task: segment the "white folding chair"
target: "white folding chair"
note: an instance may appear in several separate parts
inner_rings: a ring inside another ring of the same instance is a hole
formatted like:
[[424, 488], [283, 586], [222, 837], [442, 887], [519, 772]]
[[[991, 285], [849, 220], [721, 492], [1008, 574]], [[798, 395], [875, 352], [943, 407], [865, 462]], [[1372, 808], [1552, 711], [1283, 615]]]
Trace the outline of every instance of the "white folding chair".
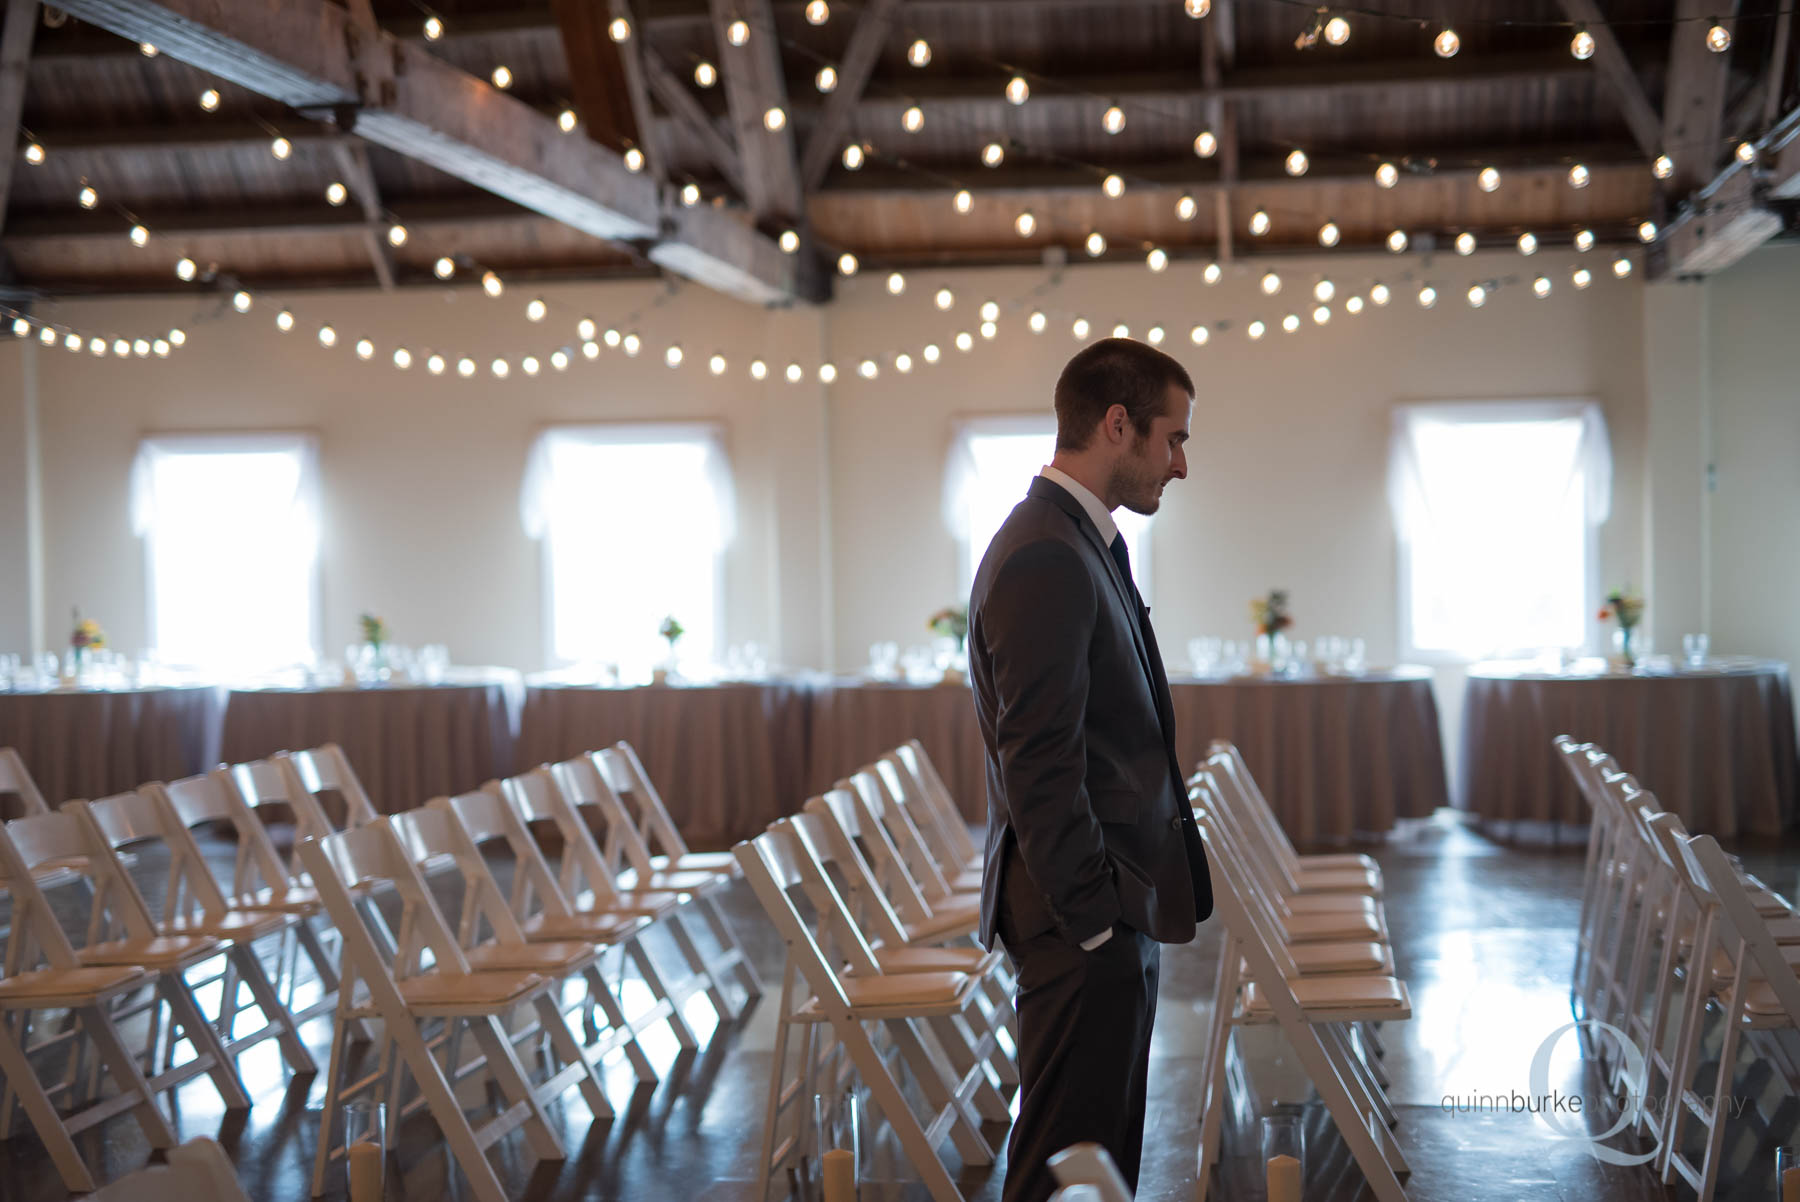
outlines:
[[19, 752], [11, 747], [0, 747], [0, 794], [12, 794], [18, 799], [24, 813], [12, 816], [24, 816], [49, 812], [49, 806], [30, 774]]
[[613, 790], [637, 808], [637, 832], [650, 853], [656, 871], [691, 871], [724, 872], [736, 876], [738, 872], [736, 860], [730, 852], [695, 852], [690, 849], [636, 752], [628, 742], [621, 741], [595, 754]]
[[1381, 868], [1371, 856], [1358, 853], [1328, 853], [1301, 855], [1295, 850], [1273, 809], [1260, 790], [1236, 746], [1227, 740], [1214, 740], [1209, 747], [1208, 760], [1218, 771], [1221, 791], [1233, 794], [1244, 803], [1245, 811], [1276, 856], [1286, 882], [1299, 891], [1330, 891], [1347, 883], [1353, 891], [1382, 893]]
[[889, 800], [907, 816], [918, 833], [924, 848], [951, 893], [980, 893], [982, 886], [982, 861], [978, 857], [972, 865], [964, 856], [947, 828], [937, 807], [930, 802], [921, 783], [898, 752], [890, 752], [876, 761], [873, 768], [884, 786]]
[[[990, 1164], [994, 1154], [981, 1133], [974, 1098], [989, 1082], [979, 1062], [959, 1077], [925, 1036], [920, 1024], [929, 1019], [958, 1016], [977, 1004], [978, 981], [967, 973], [939, 972], [855, 976], [838, 971], [836, 940], [852, 929], [840, 900], [831, 906], [841, 920], [820, 922], [817, 937], [796, 906], [796, 898], [813, 907], [796, 860], [802, 849], [786, 833], [769, 831], [734, 847], [746, 879], [788, 949], [780, 1021], [785, 1025], [826, 1024], [935, 1202], [962, 1202], [962, 1196], [935, 1148], [948, 1135], [965, 1163]], [[799, 1133], [776, 1137], [778, 1102], [808, 1093], [809, 1075], [790, 1079], [779, 1060], [772, 1071], [770, 1109], [767, 1113], [759, 1197], [767, 1198], [770, 1185], [799, 1150]], [[927, 1110], [923, 1122], [865, 1024], [877, 1024], [893, 1044]], [[809, 1048], [801, 1071], [809, 1073], [814, 1061]]]
[[1133, 1195], [1105, 1148], [1095, 1143], [1080, 1143], [1058, 1152], [1049, 1159], [1049, 1166], [1061, 1189], [1053, 1197], [1070, 1202], [1133, 1202]]
[[[979, 894], [980, 883], [977, 879], [971, 889], [965, 881], [961, 890], [951, 881], [908, 811], [891, 796], [888, 785], [876, 765], [869, 765], [836, 784], [836, 788], [848, 788], [856, 798], [863, 830], [881, 828], [900, 855], [899, 863], [928, 902], [934, 906]], [[952, 871], [960, 874], [959, 866]]]
[[[313, 1196], [321, 1194], [330, 1159], [343, 1155], [335, 1131], [344, 1099], [387, 1085], [389, 1147], [405, 1114], [427, 1108], [481, 1202], [503, 1202], [507, 1196], [484, 1150], [521, 1127], [539, 1159], [562, 1160], [564, 1148], [543, 1107], [577, 1084], [591, 1100], [605, 1096], [553, 999], [554, 979], [521, 969], [472, 969], [391, 825], [379, 822], [301, 843], [298, 854], [344, 940], [344, 975], [328, 1070], [327, 1090], [314, 1164]], [[531, 1006], [560, 1064], [541, 1087], [530, 1083], [502, 1024], [518, 1007]], [[350, 1018], [380, 1018], [379, 1069], [351, 1083], [342, 1081]], [[400, 908], [397, 943], [391, 952], [367, 924], [355, 897], [379, 881], [390, 885]], [[457, 1082], [485, 1067], [502, 1098], [501, 1112], [478, 1128], [472, 1126], [454, 1090]], [[475, 1040], [480, 1053], [467, 1064], [459, 1063], [460, 1036], [465, 1032]], [[416, 1086], [419, 1095], [404, 1105], [400, 1103], [401, 1069]], [[436, 1038], [428, 1037], [422, 1024], [441, 1019], [444, 1028]], [[438, 1064], [438, 1049], [448, 1049], [449, 1067]]]
[[337, 743], [327, 743], [315, 748], [294, 752], [279, 752], [271, 759], [290, 766], [303, 790], [315, 798], [322, 793], [334, 793], [343, 803], [346, 815], [344, 826], [360, 826], [376, 820], [381, 815], [354, 771], [346, 755]]
[[200, 1137], [168, 1149], [166, 1163], [144, 1167], [105, 1187], [91, 1197], [90, 1202], [196, 1202], [199, 1198], [212, 1202], [251, 1202], [238, 1184], [235, 1168], [222, 1146], [212, 1138]]
[[931, 944], [972, 937], [979, 926], [979, 896], [955, 895], [928, 902], [884, 827], [864, 819], [864, 808], [855, 790], [840, 782], [839, 786], [807, 800], [804, 810], [826, 819], [825, 829], [839, 857], [847, 861], [860, 855], [882, 897], [900, 922], [900, 940], [906, 944]]
[[956, 850], [955, 860], [963, 869], [980, 868], [986, 854], [970, 835], [967, 823], [955, 798], [951, 794], [921, 742], [915, 738], [901, 745], [893, 754], [910, 771], [922, 789], [922, 796], [938, 810], [940, 824]]

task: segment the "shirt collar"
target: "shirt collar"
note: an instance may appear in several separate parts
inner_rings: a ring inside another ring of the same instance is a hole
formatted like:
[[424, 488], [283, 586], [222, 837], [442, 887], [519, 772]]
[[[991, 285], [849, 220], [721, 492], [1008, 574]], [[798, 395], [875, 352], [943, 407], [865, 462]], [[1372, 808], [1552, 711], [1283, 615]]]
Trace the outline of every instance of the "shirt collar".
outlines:
[[1075, 498], [1089, 517], [1100, 535], [1103, 543], [1109, 547], [1118, 534], [1118, 528], [1108, 508], [1085, 486], [1066, 473], [1049, 464], [1041, 469], [1040, 475], [1061, 486]]

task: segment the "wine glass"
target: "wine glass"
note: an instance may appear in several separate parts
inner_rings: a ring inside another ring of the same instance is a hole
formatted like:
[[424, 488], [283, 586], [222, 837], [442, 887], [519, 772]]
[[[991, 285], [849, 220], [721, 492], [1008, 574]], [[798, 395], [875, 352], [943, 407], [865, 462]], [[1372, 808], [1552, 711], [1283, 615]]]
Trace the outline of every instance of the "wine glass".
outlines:
[[1690, 668], [1699, 668], [1705, 664], [1709, 651], [1709, 636], [1705, 633], [1690, 633], [1683, 635], [1683, 647], [1687, 663]]

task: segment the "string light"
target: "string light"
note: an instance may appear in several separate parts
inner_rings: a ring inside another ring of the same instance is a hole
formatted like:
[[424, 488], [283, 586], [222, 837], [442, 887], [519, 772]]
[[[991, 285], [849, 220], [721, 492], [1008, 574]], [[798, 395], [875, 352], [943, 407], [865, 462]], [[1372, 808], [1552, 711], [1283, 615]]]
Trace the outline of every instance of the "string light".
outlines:
[[1584, 61], [1592, 58], [1596, 49], [1596, 43], [1594, 37], [1583, 27], [1573, 37], [1570, 44], [1570, 53], [1575, 59]]
[[967, 214], [972, 209], [972, 193], [966, 189], [959, 189], [955, 194], [953, 200], [955, 210], [960, 214]]
[[436, 353], [431, 353], [426, 360], [426, 366], [429, 373], [435, 376], [444, 373], [446, 362], [443, 356]]
[[140, 53], [147, 58], [152, 58], [157, 57], [160, 52], [157, 47], [150, 43], [146, 42], [140, 42], [139, 47]]
[[1473, 309], [1481, 307], [1486, 303], [1487, 291], [1481, 283], [1470, 286], [1467, 295], [1468, 302]]
[[886, 281], [887, 290], [892, 295], [900, 295], [904, 292], [906, 284], [904, 275], [897, 271], [889, 274]]
[[391, 246], [397, 248], [403, 246], [408, 238], [408, 230], [403, 224], [395, 223], [388, 228], [387, 235], [387, 240]]
[[1047, 316], [1040, 310], [1032, 312], [1028, 320], [1028, 326], [1032, 333], [1042, 333], [1047, 325]]
[[1197, 213], [1197, 202], [1191, 194], [1183, 193], [1178, 199], [1176, 205], [1176, 214], [1178, 219], [1185, 222], [1193, 219]]
[[39, 339], [41, 343], [47, 346], [53, 344], [56, 340], [56, 333], [54, 329], [49, 326], [45, 326], [40, 329]]
[[1672, 158], [1665, 153], [1660, 155], [1653, 161], [1652, 168], [1653, 174], [1656, 179], [1663, 180], [1669, 179], [1673, 175], [1674, 165]]
[[541, 322], [547, 314], [547, 303], [541, 298], [533, 298], [526, 304], [525, 313], [528, 320], [532, 322]]
[[427, 40], [435, 41], [442, 38], [444, 31], [444, 25], [441, 19], [435, 15], [431, 15], [425, 20], [423, 28], [424, 35]]
[[210, 112], [216, 111], [220, 104], [220, 94], [216, 89], [208, 88], [199, 95], [199, 104], [203, 111]]
[[1529, 232], [1525, 232], [1518, 237], [1517, 244], [1518, 250], [1522, 255], [1529, 256], [1535, 254], [1539, 245], [1538, 240], [1535, 235]]
[[1330, 279], [1322, 279], [1315, 284], [1313, 291], [1314, 299], [1322, 303], [1329, 302], [1335, 295], [1335, 286]]
[[285, 333], [291, 331], [296, 321], [294, 314], [289, 310], [285, 308], [278, 312], [275, 321], [278, 330]]
[[708, 361], [709, 371], [716, 376], [724, 374], [728, 366], [725, 356], [715, 352], [710, 356]]
[[930, 64], [932, 52], [928, 42], [921, 37], [910, 44], [907, 54], [908, 61], [914, 68], [923, 68]]
[[1403, 253], [1409, 245], [1409, 238], [1406, 232], [1400, 229], [1394, 229], [1387, 237], [1386, 245], [1392, 253]]
[[152, 339], [151, 345], [153, 354], [162, 358], [167, 358], [171, 350], [171, 343], [167, 340], [162, 338]]
[[325, 196], [329, 204], [335, 207], [340, 206], [345, 203], [348, 194], [344, 184], [336, 180], [327, 185]]
[[508, 377], [510, 373], [510, 365], [505, 358], [496, 358], [491, 361], [490, 368], [492, 375], [497, 378], [503, 379]]
[[1107, 248], [1106, 238], [1097, 230], [1089, 233], [1085, 241], [1085, 247], [1087, 254], [1091, 257], [1098, 257], [1104, 254]]
[[1577, 289], [1586, 289], [1592, 282], [1591, 272], [1585, 268], [1577, 268], [1572, 275], [1572, 282]]
[[784, 253], [791, 254], [796, 252], [801, 241], [796, 230], [786, 229], [779, 235], [778, 246]]
[[1399, 176], [1398, 168], [1392, 162], [1383, 162], [1376, 168], [1375, 177], [1378, 185], [1385, 189], [1390, 189], [1396, 186]]
[[491, 82], [495, 88], [503, 90], [509, 89], [513, 81], [513, 77], [509, 68], [504, 65], [499, 65], [494, 68], [490, 76]]
[[690, 181], [682, 186], [681, 193], [681, 199], [683, 206], [692, 207], [698, 203], [701, 198], [701, 191], [698, 185]]
[[622, 340], [622, 336], [616, 328], [609, 328], [602, 334], [602, 340], [608, 348], [618, 348], [621, 344]]
[[1569, 185], [1576, 189], [1582, 189], [1588, 186], [1591, 176], [1589, 169], [1583, 164], [1578, 163], [1571, 166], [1567, 177]]
[[557, 119], [559, 128], [565, 134], [574, 132], [578, 124], [578, 116], [572, 108], [565, 108], [559, 114]]
[[747, 42], [750, 35], [748, 23], [740, 19], [732, 21], [727, 28], [727, 41], [734, 47], [743, 47]]
[[1627, 278], [1631, 273], [1633, 268], [1631, 260], [1623, 255], [1613, 260], [1612, 267], [1613, 273], [1616, 278]]
[[1006, 99], [1015, 106], [1023, 105], [1029, 98], [1030, 90], [1028, 81], [1021, 75], [1015, 75], [1009, 79], [1004, 92]]
[[1184, 8], [1188, 16], [1193, 19], [1200, 19], [1205, 17], [1210, 13], [1212, 6], [1212, 0], [1184, 0]]
[[599, 356], [601, 352], [601, 348], [599, 344], [591, 341], [583, 343], [581, 348], [584, 358], [590, 361], [596, 360]]
[[1484, 192], [1492, 193], [1499, 188], [1501, 181], [1501, 174], [1498, 169], [1492, 166], [1486, 166], [1481, 169], [1477, 177], [1478, 186]]
[[1116, 135], [1124, 130], [1126, 123], [1126, 117], [1123, 109], [1116, 103], [1108, 107], [1103, 115], [1102, 124], [1104, 131], [1110, 135]]
[[1459, 234], [1455, 240], [1454, 244], [1456, 252], [1460, 255], [1465, 256], [1471, 255], [1477, 247], [1477, 240], [1472, 233], [1466, 231]]
[[835, 90], [838, 80], [838, 76], [834, 67], [828, 64], [820, 68], [815, 77], [815, 89], [822, 94], [826, 94]]
[[837, 266], [840, 273], [847, 277], [854, 276], [858, 271], [859, 263], [855, 255], [849, 252], [844, 252], [838, 259]]
[[1339, 227], [1333, 222], [1328, 221], [1320, 227], [1317, 237], [1321, 246], [1328, 248], [1334, 247], [1339, 243], [1341, 235]]
[[1747, 140], [1739, 142], [1735, 149], [1735, 156], [1740, 163], [1747, 165], [1755, 162], [1758, 156], [1758, 151], [1754, 144]]
[[1592, 230], [1583, 228], [1576, 233], [1573, 244], [1577, 251], [1584, 253], [1592, 249], [1596, 240]]
[[1658, 233], [1658, 227], [1654, 221], [1644, 220], [1637, 228], [1637, 235], [1641, 243], [1649, 244], [1656, 240]]
[[924, 122], [924, 115], [922, 109], [917, 104], [907, 107], [902, 116], [902, 124], [905, 131], [911, 133], [917, 133], [922, 129]]
[[1216, 262], [1209, 262], [1203, 270], [1203, 280], [1208, 285], [1217, 284], [1222, 276], [1222, 267]]
[[623, 156], [624, 164], [628, 170], [634, 173], [641, 172], [645, 164], [645, 157], [640, 148], [633, 146], [627, 149]]
[[934, 364], [938, 362], [941, 356], [940, 348], [934, 343], [928, 343], [922, 349], [922, 356], [928, 364]]
[[785, 375], [787, 380], [791, 383], [799, 383], [805, 374], [799, 363], [790, 362], [785, 369]]
[[495, 271], [489, 270], [483, 273], [481, 280], [483, 291], [491, 298], [498, 298], [504, 292], [504, 283]]
[[804, 11], [807, 22], [815, 26], [825, 24], [829, 17], [829, 8], [826, 0], [810, 0]]
[[1084, 339], [1088, 337], [1091, 327], [1087, 319], [1083, 317], [1076, 317], [1071, 326], [1071, 331], [1073, 336], [1078, 339]]
[[181, 327], [175, 327], [170, 329], [167, 335], [167, 339], [173, 346], [178, 347], [184, 346], [187, 339], [185, 332]]
[[593, 341], [596, 335], [597, 325], [591, 317], [585, 317], [578, 321], [576, 329], [579, 340], [585, 342]]
[[237, 290], [232, 297], [233, 308], [239, 313], [246, 313], [252, 308], [253, 299], [250, 293], [244, 290]]
[[1029, 210], [1024, 210], [1015, 219], [1015, 229], [1020, 237], [1030, 237], [1036, 230], [1036, 219]]
[[1439, 58], [1449, 58], [1455, 56], [1460, 49], [1460, 38], [1453, 29], [1446, 28], [1438, 34], [1434, 40], [1434, 50]]
[[45, 162], [46, 154], [44, 147], [33, 139], [27, 143], [23, 153], [28, 164], [34, 166], [41, 165]]
[[954, 305], [954, 293], [948, 288], [941, 288], [935, 293], [934, 302], [939, 311], [948, 311]]
[[912, 369], [913, 363], [911, 356], [903, 352], [895, 355], [894, 365], [896, 370], [903, 374], [909, 373]]
[[1390, 299], [1390, 289], [1383, 283], [1377, 282], [1370, 288], [1370, 298], [1377, 306], [1386, 306]]
[[1266, 325], [1261, 319], [1251, 321], [1246, 329], [1247, 336], [1254, 340], [1260, 340], [1266, 332]]
[[1348, 42], [1351, 32], [1350, 22], [1344, 16], [1338, 15], [1328, 19], [1324, 28], [1324, 35], [1327, 42], [1334, 46], [1342, 46]]
[[290, 140], [283, 136], [277, 136], [270, 142], [270, 151], [274, 158], [281, 161], [286, 161], [292, 154], [292, 145]]
[[679, 367], [683, 360], [684, 352], [678, 344], [666, 348], [664, 357], [666, 365], [671, 368]]
[[709, 89], [716, 84], [718, 76], [716, 67], [707, 60], [700, 60], [694, 68], [693, 77], [695, 84], [704, 89]]
[[990, 299], [982, 304], [977, 312], [981, 321], [985, 323], [996, 322], [1000, 313], [1000, 307], [997, 301]]
[[1218, 147], [1218, 139], [1212, 130], [1208, 129], [1200, 131], [1195, 138], [1193, 144], [1194, 153], [1200, 158], [1211, 158], [1216, 154]]
[[785, 127], [787, 119], [786, 111], [780, 106], [772, 106], [764, 112], [763, 121], [766, 129], [771, 132], [778, 132]]
[[129, 239], [135, 247], [142, 248], [146, 246], [149, 238], [149, 230], [140, 223], [131, 226], [129, 232]]
[[12, 325], [12, 329], [15, 336], [20, 337], [24, 337], [28, 335], [30, 330], [30, 323], [25, 317], [19, 317], [14, 319]]
[[1264, 236], [1270, 231], [1272, 224], [1271, 219], [1266, 210], [1259, 208], [1252, 213], [1249, 225], [1249, 231], [1254, 236]]
[[409, 369], [413, 361], [413, 356], [409, 350], [403, 347], [395, 350], [392, 357], [395, 367], [403, 371]]
[[1329, 321], [1333, 311], [1326, 305], [1317, 305], [1312, 312], [1312, 318], [1315, 324], [1324, 325]]
[[557, 371], [565, 371], [570, 363], [570, 358], [566, 351], [559, 349], [551, 353], [550, 360], [552, 368]]
[[1280, 292], [1282, 285], [1281, 277], [1275, 271], [1269, 271], [1262, 276], [1260, 282], [1261, 289], [1264, 294], [1273, 296]]
[[872, 380], [878, 377], [879, 371], [878, 366], [873, 359], [863, 359], [858, 366], [858, 373], [863, 379]]
[[370, 339], [362, 338], [357, 341], [354, 348], [356, 354], [359, 359], [368, 360], [374, 355], [374, 344]]
[[335, 329], [329, 323], [320, 327], [317, 334], [317, 339], [322, 346], [331, 347], [336, 344], [337, 336]]
[[1714, 24], [1706, 31], [1705, 40], [1707, 48], [1714, 53], [1722, 53], [1728, 50], [1732, 44], [1732, 35], [1729, 29], [1722, 24]]
[[973, 337], [966, 331], [959, 331], [956, 335], [954, 340], [958, 350], [966, 353], [972, 350], [973, 346]]
[[608, 27], [609, 38], [616, 43], [623, 43], [629, 40], [632, 32], [630, 22], [623, 16], [612, 19]]
[[1301, 149], [1294, 149], [1286, 157], [1284, 165], [1287, 172], [1290, 176], [1297, 177], [1305, 175], [1310, 165], [1307, 155]]
[[1109, 173], [1103, 180], [1102, 184], [1103, 190], [1108, 197], [1119, 198], [1125, 191], [1125, 182], [1121, 176], [1116, 173]]
[[104, 339], [98, 337], [94, 337], [89, 340], [88, 348], [92, 354], [98, 357], [103, 357], [107, 351], [107, 345]]
[[1364, 301], [1362, 297], [1358, 295], [1353, 295], [1345, 301], [1345, 311], [1352, 315], [1359, 315], [1364, 310]]
[[84, 185], [78, 193], [78, 202], [83, 209], [93, 210], [98, 202], [98, 193], [92, 186]]
[[1205, 325], [1195, 325], [1190, 331], [1190, 341], [1195, 345], [1205, 345], [1210, 339], [1210, 331]]
[[635, 332], [628, 332], [622, 337], [621, 346], [628, 357], [636, 357], [641, 349], [641, 337]]
[[1000, 166], [1004, 159], [1004, 149], [999, 142], [990, 142], [984, 148], [982, 154], [982, 161], [985, 166], [992, 168]]
[[527, 355], [521, 361], [521, 367], [527, 376], [536, 376], [540, 370], [540, 362], [535, 356]]
[[749, 367], [749, 372], [753, 380], [761, 381], [766, 379], [768, 372], [768, 365], [763, 359], [753, 359]]
[[1118, 323], [1112, 328], [1111, 335], [1114, 338], [1128, 338], [1130, 335], [1129, 327], [1123, 323]]
[[1532, 281], [1532, 290], [1535, 296], [1540, 299], [1548, 297], [1552, 290], [1552, 282], [1547, 276], [1539, 275]]
[[454, 275], [455, 269], [454, 260], [448, 256], [440, 256], [434, 264], [434, 273], [440, 280], [448, 280]]
[[1434, 286], [1427, 284], [1421, 287], [1417, 295], [1417, 301], [1422, 308], [1430, 308], [1435, 305], [1437, 298], [1437, 292]]

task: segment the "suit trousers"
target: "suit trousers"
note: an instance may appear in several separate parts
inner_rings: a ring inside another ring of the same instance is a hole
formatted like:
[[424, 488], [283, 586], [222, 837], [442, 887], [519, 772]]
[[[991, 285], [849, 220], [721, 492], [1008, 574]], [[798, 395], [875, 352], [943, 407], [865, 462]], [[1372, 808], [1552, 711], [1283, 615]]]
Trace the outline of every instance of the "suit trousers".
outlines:
[[1090, 952], [1053, 931], [1015, 942], [1006, 938], [1005, 922], [1000, 933], [1016, 976], [1020, 1074], [1019, 1113], [1009, 1136], [1003, 1202], [1045, 1202], [1057, 1188], [1047, 1162], [1056, 1153], [1078, 1142], [1097, 1142], [1109, 1152], [1123, 1177], [1136, 1190], [1145, 1124], [1148, 1064], [1159, 980], [1160, 944], [1121, 923], [1114, 926], [1112, 938]]

